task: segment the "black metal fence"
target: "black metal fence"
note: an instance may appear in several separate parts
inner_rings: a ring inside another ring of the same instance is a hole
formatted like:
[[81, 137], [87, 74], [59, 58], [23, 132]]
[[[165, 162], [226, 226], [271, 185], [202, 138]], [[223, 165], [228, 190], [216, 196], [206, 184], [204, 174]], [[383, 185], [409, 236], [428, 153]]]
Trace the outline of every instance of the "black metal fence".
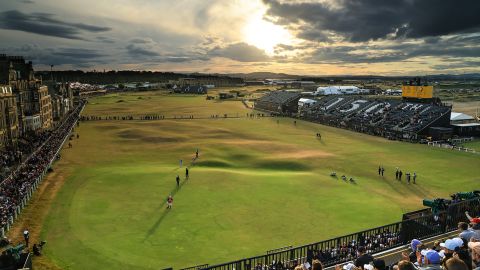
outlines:
[[287, 246], [279, 248], [275, 249], [269, 250], [265, 253], [267, 254], [270, 254], [279, 252], [284, 250], [288, 250], [293, 248], [293, 246]]
[[[191, 267], [180, 269], [183, 270], [199, 270], [208, 268], [209, 265], [207, 264], [202, 264], [204, 265], [199, 265]], [[171, 268], [170, 270], [172, 270]]]
[[414, 217], [399, 222], [363, 231], [327, 240], [275, 252], [269, 252], [263, 255], [252, 257], [230, 262], [198, 268], [195, 267], [189, 270], [201, 269], [224, 270], [249, 270], [254, 269], [258, 266], [270, 266], [275, 269], [290, 269], [299, 263], [307, 262], [311, 263], [314, 256], [319, 257], [325, 267], [352, 260], [356, 258], [356, 254], [358, 246], [364, 246], [369, 253], [376, 253], [404, 245], [414, 239], [422, 239], [443, 234], [457, 229], [457, 224], [462, 221], [468, 222], [465, 211], [469, 212], [471, 216], [476, 216], [480, 215], [480, 198], [471, 200], [458, 202], [450, 205], [447, 210], [441, 211], [435, 216], [431, 211], [421, 211], [420, 215], [410, 215]]

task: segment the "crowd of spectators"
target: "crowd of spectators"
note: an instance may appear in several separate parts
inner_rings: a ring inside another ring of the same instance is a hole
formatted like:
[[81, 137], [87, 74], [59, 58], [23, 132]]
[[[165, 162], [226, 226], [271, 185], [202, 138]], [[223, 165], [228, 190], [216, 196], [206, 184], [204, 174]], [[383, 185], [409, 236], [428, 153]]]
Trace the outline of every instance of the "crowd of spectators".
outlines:
[[[124, 121], [127, 120], [154, 120], [175, 119], [195, 119], [218, 118], [238, 118], [242, 117], [238, 114], [213, 114], [208, 116], [196, 115], [198, 116], [192, 115], [177, 115], [169, 116], [153, 114], [147, 115], [134, 115], [112, 116], [107, 116], [85, 115], [80, 117], [80, 121], [100, 121], [105, 120], [103, 121], [120, 120]], [[250, 118], [271, 117], [275, 115], [271, 113], [247, 113], [245, 117]]]
[[6, 225], [9, 220], [15, 213], [17, 207], [21, 205], [23, 199], [25, 198], [34, 182], [48, 169], [58, 150], [78, 119], [82, 108], [84, 104], [80, 103], [53, 131], [41, 134], [37, 141], [31, 145], [39, 147], [31, 155], [8, 176], [0, 184], [0, 223], [2, 227]]
[[50, 135], [51, 131], [45, 129], [45, 131], [25, 133], [22, 138], [17, 141], [17, 151], [5, 150], [0, 153], [0, 182], [4, 180], [14, 169], [18, 165], [38, 148]]
[[470, 224], [463, 222], [458, 223], [458, 237], [447, 239], [441, 243], [437, 240], [430, 246], [425, 245], [419, 240], [413, 239], [410, 246], [411, 252], [410, 254], [403, 253], [403, 260], [393, 266], [394, 269], [405, 270], [416, 269], [427, 270], [425, 269], [462, 270], [480, 270], [480, 219], [476, 218], [470, 218]]
[[326, 249], [321, 249], [314, 251], [315, 256], [323, 263], [328, 263], [347, 260], [353, 260], [359, 252], [368, 254], [396, 246], [400, 244], [400, 236], [399, 232], [394, 232], [386, 231], [384, 232], [367, 236], [362, 235], [358, 236], [358, 240], [351, 240]]
[[17, 152], [13, 152], [3, 151], [5, 152], [0, 152], [0, 180], [7, 176], [10, 172], [11, 167], [12, 167], [17, 163], [19, 159], [18, 154]]

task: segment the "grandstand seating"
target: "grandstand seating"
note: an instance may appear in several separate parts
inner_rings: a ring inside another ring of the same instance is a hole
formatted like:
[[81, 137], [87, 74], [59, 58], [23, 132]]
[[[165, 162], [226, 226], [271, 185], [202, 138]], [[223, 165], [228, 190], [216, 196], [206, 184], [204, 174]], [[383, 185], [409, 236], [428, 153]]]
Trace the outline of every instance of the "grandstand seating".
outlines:
[[389, 100], [367, 99], [362, 97], [342, 96], [328, 96], [320, 100], [315, 104], [303, 112], [301, 117], [326, 124], [350, 129], [361, 132], [392, 138], [414, 139], [417, 134], [424, 134], [429, 126], [436, 124], [441, 126], [448, 125], [448, 121], [451, 111], [450, 107], [435, 104], [423, 103], [407, 102], [400, 100]]
[[262, 97], [255, 102], [255, 109], [278, 113], [283, 114], [287, 114], [296, 113], [298, 109], [298, 101], [301, 97], [300, 93], [296, 92], [282, 91], [274, 91]]

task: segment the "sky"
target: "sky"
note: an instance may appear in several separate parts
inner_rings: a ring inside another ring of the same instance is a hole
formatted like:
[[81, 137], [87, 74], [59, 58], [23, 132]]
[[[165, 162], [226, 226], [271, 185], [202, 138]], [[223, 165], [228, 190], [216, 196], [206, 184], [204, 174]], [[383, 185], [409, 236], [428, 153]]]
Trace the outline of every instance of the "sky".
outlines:
[[459, 74], [480, 72], [480, 0], [300, 0], [296, 1], [272, 0], [0, 0], [0, 53], [11, 55], [22, 55], [33, 61], [36, 70], [49, 69], [52, 64], [55, 70], [81, 69], [86, 70], [141, 70], [214, 73], [278, 72], [292, 74], [321, 76], [328, 75], [420, 75], [450, 73]]

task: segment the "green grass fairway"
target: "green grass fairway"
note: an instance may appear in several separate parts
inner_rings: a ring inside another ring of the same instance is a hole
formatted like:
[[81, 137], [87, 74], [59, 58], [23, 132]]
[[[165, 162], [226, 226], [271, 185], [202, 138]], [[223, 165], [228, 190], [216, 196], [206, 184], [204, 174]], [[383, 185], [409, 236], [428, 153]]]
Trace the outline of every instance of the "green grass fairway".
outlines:
[[[398, 142], [297, 120], [297, 126], [288, 118], [273, 118], [214, 119], [135, 121], [100, 121], [82, 122], [78, 129], [81, 138], [72, 141], [73, 148], [62, 150], [62, 158], [54, 167], [56, 177], [65, 177], [66, 181], [57, 195], [42, 230], [42, 237], [49, 242], [44, 253], [64, 269], [160, 269], [172, 266], [176, 268], [208, 263], [213, 264], [260, 254], [270, 249], [313, 242], [397, 221], [403, 212], [420, 209], [423, 197], [446, 196], [453, 192], [478, 189], [480, 160], [478, 155], [413, 144]], [[226, 113], [244, 115], [248, 112], [240, 102], [206, 101], [205, 97], [171, 96], [152, 93], [105, 96], [91, 99], [84, 113], [105, 115], [155, 113], [171, 116], [181, 114], [208, 115]], [[395, 181], [394, 171], [397, 166], [405, 172], [418, 172], [418, 185], [409, 185]], [[179, 158], [189, 165], [196, 148], [200, 148], [200, 158], [190, 170], [191, 179], [184, 181], [184, 168], [179, 169]], [[332, 170], [358, 180], [356, 185], [328, 176]], [[173, 210], [166, 210], [165, 199], [169, 193], [175, 193]], [[386, 169], [385, 179], [377, 176], [377, 168], [381, 163]], [[175, 177], [178, 173], [182, 177], [181, 188], [176, 188]], [[321, 141], [314, 136], [318, 131], [323, 135]]]
[[473, 149], [478, 152], [480, 152], [480, 140], [473, 140], [475, 141], [468, 142], [463, 144], [463, 146], [468, 148]]

